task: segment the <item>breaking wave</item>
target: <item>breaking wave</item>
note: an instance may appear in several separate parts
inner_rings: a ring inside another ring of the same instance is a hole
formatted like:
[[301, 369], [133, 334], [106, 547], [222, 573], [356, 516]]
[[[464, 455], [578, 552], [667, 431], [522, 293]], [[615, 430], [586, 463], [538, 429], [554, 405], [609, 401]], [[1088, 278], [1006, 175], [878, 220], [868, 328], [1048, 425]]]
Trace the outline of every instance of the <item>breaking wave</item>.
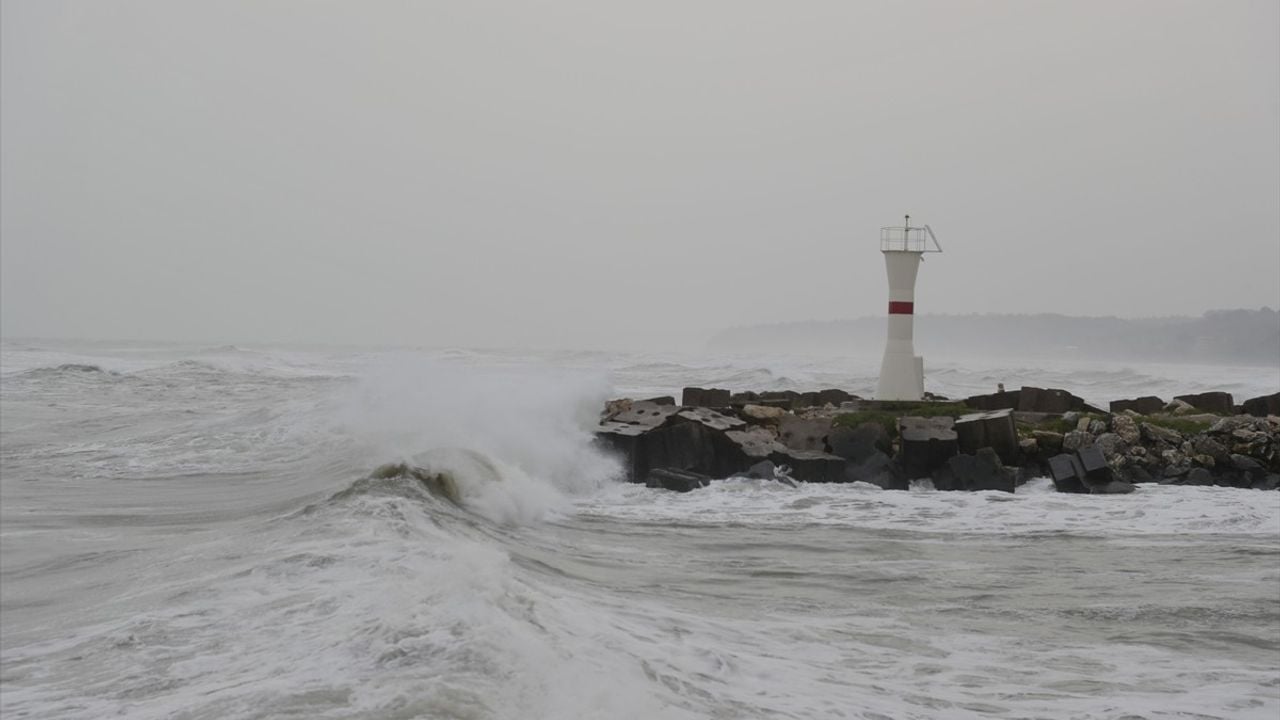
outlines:
[[[501, 525], [524, 525], [539, 521], [555, 508], [561, 507], [565, 499], [563, 493], [553, 485], [531, 477], [515, 466], [495, 460], [475, 451], [455, 448], [444, 448], [419, 454], [408, 462], [394, 462], [380, 465], [369, 474], [328, 499], [329, 503], [348, 502], [354, 497], [391, 494], [406, 497], [447, 501], [456, 507]], [[308, 506], [307, 512], [313, 511], [315, 506]]]
[[108, 371], [97, 365], [80, 363], [66, 363], [55, 366], [33, 368], [22, 372], [18, 375], [23, 377], [38, 378], [46, 378], [58, 376], [81, 376], [93, 374], [102, 375], [117, 375], [118, 373]]
[[339, 415], [343, 430], [363, 446], [373, 463], [402, 462], [412, 466], [462, 463], [464, 476], [482, 475], [481, 466], [491, 467], [514, 492], [529, 498], [536, 495], [549, 500], [533, 503], [549, 509], [552, 497], [585, 494], [616, 478], [620, 470], [615, 460], [600, 453], [593, 444], [593, 430], [610, 389], [606, 378], [538, 369], [466, 368], [418, 359], [391, 360], [372, 369], [346, 392]]

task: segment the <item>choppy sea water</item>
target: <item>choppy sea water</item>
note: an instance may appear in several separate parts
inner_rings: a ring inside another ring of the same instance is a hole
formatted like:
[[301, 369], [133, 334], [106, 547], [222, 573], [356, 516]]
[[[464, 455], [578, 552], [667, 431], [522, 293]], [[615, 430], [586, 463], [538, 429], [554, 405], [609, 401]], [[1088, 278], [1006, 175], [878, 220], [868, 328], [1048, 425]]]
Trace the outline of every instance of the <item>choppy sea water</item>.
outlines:
[[[872, 389], [878, 358], [716, 357], [570, 353], [240, 348], [4, 342], [0, 359], [0, 717], [19, 718], [1267, 718], [1280, 717], [1280, 494], [1221, 488], [1143, 486], [1132, 496], [1057, 495], [1043, 479], [1015, 493], [885, 492], [862, 484], [801, 486], [726, 480], [685, 496], [617, 483], [615, 464], [592, 449], [589, 429], [606, 397], [673, 393], [686, 383], [745, 389]], [[1117, 397], [1227, 389], [1241, 398], [1280, 390], [1276, 368], [1024, 366], [1012, 361], [932, 366], [928, 389], [953, 396], [1025, 384], [1068, 388], [1098, 404]], [[463, 480], [461, 508], [404, 479], [363, 480], [376, 465], [394, 461], [436, 462], [462, 447], [488, 460]]]

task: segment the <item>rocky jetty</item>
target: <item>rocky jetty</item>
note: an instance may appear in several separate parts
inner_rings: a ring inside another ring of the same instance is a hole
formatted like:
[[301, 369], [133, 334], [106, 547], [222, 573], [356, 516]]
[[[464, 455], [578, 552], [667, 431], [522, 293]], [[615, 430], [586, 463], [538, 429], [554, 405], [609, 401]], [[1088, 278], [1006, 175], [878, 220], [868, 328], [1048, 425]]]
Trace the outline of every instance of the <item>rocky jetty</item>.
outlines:
[[1153, 396], [1113, 401], [1105, 412], [1065, 390], [1026, 387], [954, 401], [933, 397], [920, 402], [883, 402], [864, 400], [843, 391], [737, 393], [715, 388], [684, 388], [679, 405], [673, 397], [608, 402], [596, 433], [597, 442], [619, 456], [630, 481], [683, 492], [702, 487], [713, 478], [737, 476], [808, 482], [867, 482], [885, 489], [907, 489], [911, 480], [930, 479], [938, 490], [999, 490], [1011, 492], [1031, 477], [1051, 477], [1059, 491], [1104, 494], [1132, 492], [1135, 484], [1152, 483], [1280, 489], [1280, 393], [1248, 400], [1237, 406], [1230, 394], [1216, 392], [1179, 396], [1168, 402]]

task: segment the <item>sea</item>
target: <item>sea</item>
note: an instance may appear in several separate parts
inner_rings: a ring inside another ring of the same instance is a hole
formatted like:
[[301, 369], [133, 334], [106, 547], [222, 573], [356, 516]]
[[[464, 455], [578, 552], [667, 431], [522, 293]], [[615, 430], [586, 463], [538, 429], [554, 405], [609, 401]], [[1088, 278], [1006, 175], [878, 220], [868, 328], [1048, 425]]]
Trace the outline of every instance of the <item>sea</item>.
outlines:
[[[0, 717], [85, 719], [410, 718], [486, 719], [1007, 718], [1274, 720], [1280, 716], [1280, 492], [1143, 484], [1130, 496], [1059, 495], [1043, 477], [1013, 492], [935, 492], [926, 480], [905, 491], [725, 478], [683, 495], [621, 482], [618, 462], [593, 446], [592, 429], [607, 398], [676, 394], [687, 385], [759, 390], [840, 388], [869, 397], [879, 358], [671, 353], [186, 345], [5, 340], [0, 346]], [[1241, 399], [1280, 390], [1280, 368], [938, 358], [927, 367], [927, 390], [952, 397], [1024, 385], [1066, 388], [1093, 401], [1225, 389]], [[373, 470], [399, 462], [452, 473], [459, 502], [435, 495], [415, 478]]]

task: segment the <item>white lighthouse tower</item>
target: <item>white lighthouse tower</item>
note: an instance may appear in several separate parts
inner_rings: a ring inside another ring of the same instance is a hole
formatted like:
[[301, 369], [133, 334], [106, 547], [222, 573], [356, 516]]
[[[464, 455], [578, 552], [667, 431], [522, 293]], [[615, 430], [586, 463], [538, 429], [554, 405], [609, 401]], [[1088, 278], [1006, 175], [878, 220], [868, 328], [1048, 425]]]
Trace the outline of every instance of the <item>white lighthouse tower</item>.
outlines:
[[887, 338], [876, 395], [876, 400], [922, 400], [924, 391], [923, 378], [923, 358], [915, 354], [913, 341], [914, 293], [918, 269], [926, 252], [942, 252], [929, 225], [912, 228], [908, 214], [903, 227], [881, 227], [881, 249], [885, 259], [889, 290]]

